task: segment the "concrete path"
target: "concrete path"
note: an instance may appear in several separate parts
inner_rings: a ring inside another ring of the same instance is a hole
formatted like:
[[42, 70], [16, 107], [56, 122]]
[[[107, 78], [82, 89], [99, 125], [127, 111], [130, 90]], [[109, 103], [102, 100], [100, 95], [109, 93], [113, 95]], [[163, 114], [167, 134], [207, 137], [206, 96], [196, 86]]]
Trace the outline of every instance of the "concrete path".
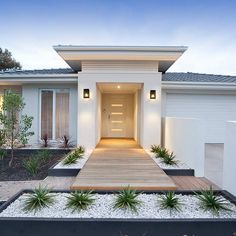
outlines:
[[83, 168], [79, 173], [71, 187], [72, 190], [81, 189], [106, 190], [118, 190], [128, 186], [138, 190], [175, 190], [176, 186], [172, 180], [150, 157], [133, 139], [103, 139], [98, 145]]
[[0, 202], [8, 200], [11, 197], [18, 192], [23, 189], [34, 189], [34, 188], [39, 186], [40, 185], [49, 187], [53, 189], [69, 189], [71, 185], [74, 181], [75, 177], [48, 177], [43, 180], [23, 181], [4, 181], [0, 182]]

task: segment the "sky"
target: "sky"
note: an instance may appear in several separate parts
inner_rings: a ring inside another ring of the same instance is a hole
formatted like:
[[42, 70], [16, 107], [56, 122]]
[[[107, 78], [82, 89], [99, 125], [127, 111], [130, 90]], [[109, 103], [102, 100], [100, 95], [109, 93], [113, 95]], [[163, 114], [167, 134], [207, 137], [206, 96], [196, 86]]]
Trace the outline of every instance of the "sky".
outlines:
[[236, 75], [236, 0], [160, 0], [45, 0], [0, 0], [0, 47], [6, 48], [12, 52], [14, 58], [21, 63], [24, 69], [64, 68], [68, 66], [57, 54], [51, 46], [56, 45], [120, 45], [175, 46], [188, 46], [188, 50], [183, 55], [168, 71], [173, 72], [191, 72], [232, 75]]

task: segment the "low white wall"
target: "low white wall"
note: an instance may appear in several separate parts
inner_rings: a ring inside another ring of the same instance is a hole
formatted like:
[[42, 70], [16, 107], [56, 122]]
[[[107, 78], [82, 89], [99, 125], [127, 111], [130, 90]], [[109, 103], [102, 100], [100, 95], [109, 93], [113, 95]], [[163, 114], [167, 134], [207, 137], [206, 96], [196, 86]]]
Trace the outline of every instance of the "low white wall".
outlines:
[[236, 121], [227, 121], [229, 122], [226, 122], [225, 138], [224, 149], [223, 168], [223, 188], [228, 191], [235, 195], [236, 195], [236, 186], [235, 182], [236, 178], [236, 168], [235, 170], [236, 164], [235, 165], [236, 159], [236, 154], [235, 156], [236, 150]]
[[199, 177], [204, 176], [204, 144], [203, 125], [201, 120], [197, 119], [184, 118], [166, 117], [165, 120], [165, 147], [171, 151], [175, 153], [177, 159], [187, 164], [191, 168], [195, 169], [195, 175]]

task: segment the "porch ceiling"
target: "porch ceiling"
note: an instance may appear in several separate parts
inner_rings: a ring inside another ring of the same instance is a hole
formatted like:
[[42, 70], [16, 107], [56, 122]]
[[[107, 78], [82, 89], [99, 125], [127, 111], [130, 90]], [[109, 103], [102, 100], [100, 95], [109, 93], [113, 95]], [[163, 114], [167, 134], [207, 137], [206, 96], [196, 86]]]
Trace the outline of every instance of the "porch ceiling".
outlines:
[[142, 84], [140, 83], [98, 83], [98, 87], [102, 93], [115, 93], [119, 94], [124, 93], [134, 93], [138, 90], [142, 88]]

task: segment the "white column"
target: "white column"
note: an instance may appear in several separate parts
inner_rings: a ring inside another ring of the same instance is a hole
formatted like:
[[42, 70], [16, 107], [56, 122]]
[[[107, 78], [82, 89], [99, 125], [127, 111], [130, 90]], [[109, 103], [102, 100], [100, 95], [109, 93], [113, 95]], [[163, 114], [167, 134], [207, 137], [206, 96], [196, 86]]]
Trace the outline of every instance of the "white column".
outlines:
[[[161, 76], [159, 75], [154, 76], [156, 77], [147, 77], [145, 81], [144, 80], [143, 90], [141, 96], [142, 117], [141, 136], [142, 136], [141, 141], [141, 146], [145, 149], [149, 149], [152, 144], [160, 144], [161, 142]], [[150, 99], [150, 90], [156, 90], [156, 99]]]
[[235, 182], [236, 178], [236, 132], [236, 121], [227, 121], [226, 124], [225, 138], [224, 149], [223, 168], [223, 189], [224, 189], [235, 195], [236, 195], [236, 186]]
[[[85, 77], [80, 76], [78, 82], [78, 106], [77, 127], [77, 146], [80, 145], [84, 146], [87, 149], [93, 149], [96, 145], [96, 127], [97, 129], [96, 120], [96, 107], [97, 103], [96, 88], [96, 82], [93, 80], [87, 80], [86, 77]], [[84, 89], [89, 89], [90, 93], [90, 98], [83, 98], [83, 93]]]

